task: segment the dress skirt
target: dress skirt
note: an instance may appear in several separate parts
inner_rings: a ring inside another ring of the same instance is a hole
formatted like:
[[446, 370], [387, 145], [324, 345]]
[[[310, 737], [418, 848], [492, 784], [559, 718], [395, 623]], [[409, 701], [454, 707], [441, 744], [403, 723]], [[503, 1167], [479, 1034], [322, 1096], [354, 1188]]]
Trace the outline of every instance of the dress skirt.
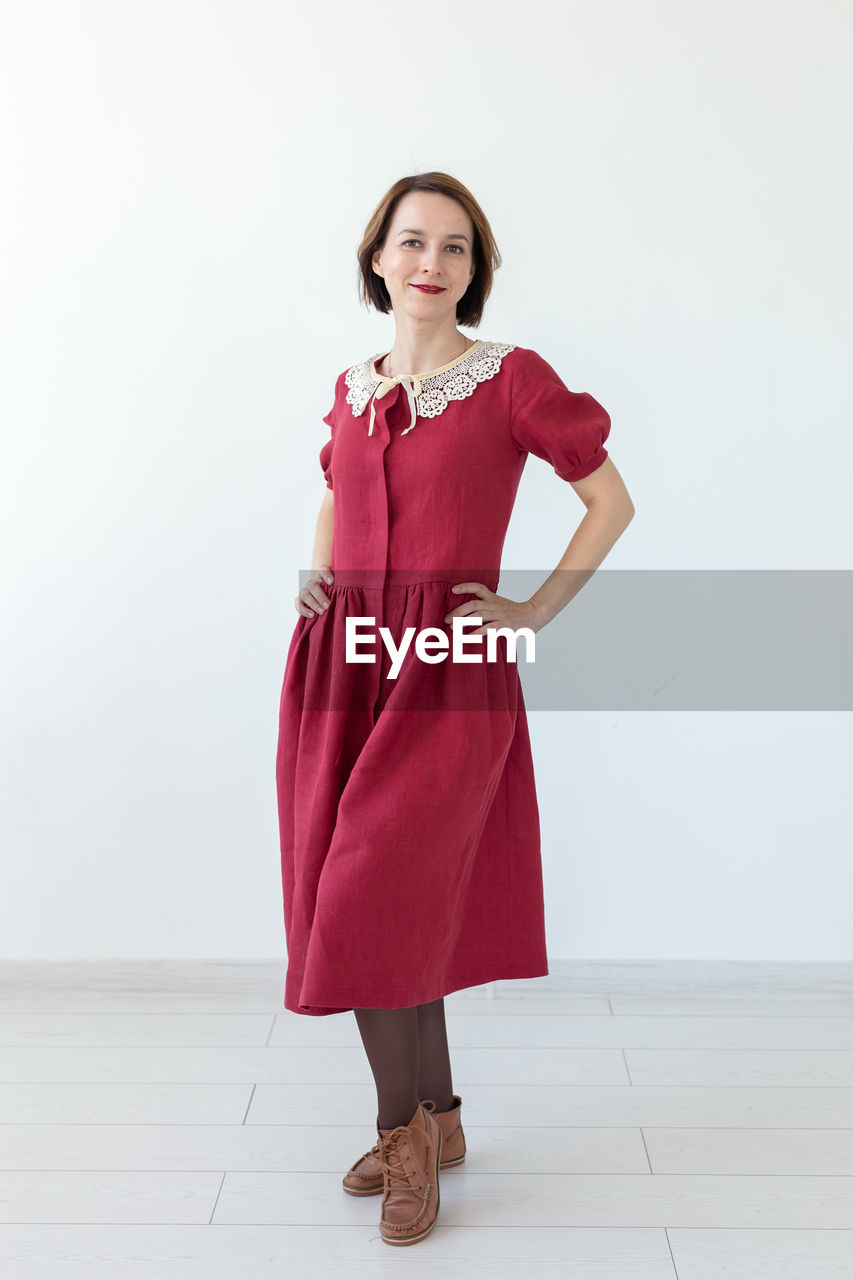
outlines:
[[290, 643], [282, 692], [276, 768], [288, 961], [284, 1006], [294, 1012], [324, 1016], [358, 1007], [399, 1008], [432, 1001], [458, 989], [498, 980], [547, 975], [539, 819], [524, 702], [516, 663], [507, 660], [505, 640], [498, 637], [499, 661], [423, 663], [411, 645], [395, 678], [390, 675], [392, 656], [378, 641], [365, 649], [376, 661], [345, 662], [346, 617], [375, 618], [375, 627], [362, 626], [362, 635], [386, 626], [397, 646], [406, 628], [434, 627], [451, 637], [445, 616], [474, 593], [451, 593], [449, 580], [348, 584], [345, 571], [325, 591], [331, 602], [325, 614], [299, 618]]

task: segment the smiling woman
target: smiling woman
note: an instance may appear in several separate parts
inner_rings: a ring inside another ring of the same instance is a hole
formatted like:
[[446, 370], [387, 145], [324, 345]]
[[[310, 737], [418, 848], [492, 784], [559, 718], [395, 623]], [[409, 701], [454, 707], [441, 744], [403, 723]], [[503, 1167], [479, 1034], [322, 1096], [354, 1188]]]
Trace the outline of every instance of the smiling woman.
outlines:
[[[500, 979], [531, 978], [548, 974], [538, 807], [524, 701], [511, 640], [526, 629], [532, 637], [567, 600], [559, 573], [526, 602], [497, 595], [502, 549], [522, 471], [530, 452], [548, 460], [561, 479], [588, 482], [603, 496], [588, 507], [584, 538], [569, 545], [558, 570], [603, 557], [629, 519], [607, 451], [610, 415], [589, 393], [571, 391], [538, 352], [513, 343], [469, 338], [457, 326], [478, 325], [500, 260], [486, 217], [466, 187], [444, 173], [401, 178], [375, 208], [358, 251], [363, 299], [382, 313], [393, 312], [396, 338], [390, 351], [361, 359], [339, 371], [319, 462], [335, 501], [330, 558], [295, 600], [300, 614], [289, 646], [281, 697], [277, 774], [284, 911], [288, 958], [284, 1002], [290, 1012], [319, 1016], [353, 1010], [376, 1083], [378, 1144], [355, 1162], [342, 1181], [352, 1195], [383, 1194], [379, 1234], [391, 1245], [420, 1241], [436, 1225], [439, 1169], [465, 1159], [460, 1097], [454, 1093], [442, 1000], [450, 992]], [[384, 646], [359, 661], [349, 644], [355, 625], [368, 620], [379, 630]], [[473, 660], [470, 646], [448, 652], [448, 623], [455, 636], [476, 620], [463, 639], [486, 635], [485, 660]]]
[[500, 258], [488, 220], [468, 189], [447, 174], [428, 174], [398, 181], [374, 210], [357, 253], [361, 274], [363, 302], [381, 312], [394, 311], [397, 332], [394, 346], [383, 361], [381, 372], [390, 377], [403, 371], [414, 374], [439, 367], [465, 350], [470, 341], [458, 332], [458, 324], [478, 326]]

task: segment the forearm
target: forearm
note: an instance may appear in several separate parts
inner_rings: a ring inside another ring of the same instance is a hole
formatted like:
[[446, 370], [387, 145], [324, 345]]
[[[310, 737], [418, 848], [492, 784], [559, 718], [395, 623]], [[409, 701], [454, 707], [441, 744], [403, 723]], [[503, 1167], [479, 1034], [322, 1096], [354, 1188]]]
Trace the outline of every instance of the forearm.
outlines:
[[591, 503], [556, 568], [530, 598], [542, 627], [551, 621], [581, 589], [605, 558], [634, 516], [634, 509], [631, 503], [602, 501]]
[[332, 545], [334, 503], [332, 491], [328, 488], [318, 515], [311, 567], [313, 571], [324, 565], [330, 565]]

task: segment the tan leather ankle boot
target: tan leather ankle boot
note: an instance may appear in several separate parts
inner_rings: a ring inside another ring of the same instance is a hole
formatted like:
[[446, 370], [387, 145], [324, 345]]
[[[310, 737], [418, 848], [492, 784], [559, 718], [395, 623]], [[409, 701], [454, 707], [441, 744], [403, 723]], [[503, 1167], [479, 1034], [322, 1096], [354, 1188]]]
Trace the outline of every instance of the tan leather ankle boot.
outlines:
[[380, 1235], [385, 1242], [394, 1245], [410, 1245], [423, 1239], [436, 1225], [439, 1209], [439, 1165], [443, 1133], [435, 1115], [419, 1102], [409, 1124], [387, 1129], [378, 1128], [380, 1153], [383, 1169], [383, 1194], [379, 1225]]
[[[423, 1108], [434, 1115], [442, 1129], [442, 1149], [440, 1163], [441, 1170], [459, 1165], [465, 1161], [467, 1147], [461, 1120], [461, 1096], [453, 1094], [453, 1108], [446, 1111], [437, 1111], [433, 1100], [422, 1100]], [[353, 1164], [342, 1180], [343, 1189], [352, 1195], [365, 1196], [380, 1194], [384, 1186], [382, 1163], [380, 1156], [380, 1147], [378, 1143]]]

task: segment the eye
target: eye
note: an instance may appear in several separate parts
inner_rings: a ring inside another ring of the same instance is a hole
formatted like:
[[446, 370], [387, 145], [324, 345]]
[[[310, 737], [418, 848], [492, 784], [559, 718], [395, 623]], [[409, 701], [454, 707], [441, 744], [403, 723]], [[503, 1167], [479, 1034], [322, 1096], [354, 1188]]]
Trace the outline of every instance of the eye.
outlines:
[[[402, 243], [402, 247], [405, 247], [410, 244], [419, 244], [421, 241], [414, 239], [410, 239]], [[447, 247], [455, 249], [459, 255], [465, 252], [462, 247], [458, 245], [450, 245]]]

